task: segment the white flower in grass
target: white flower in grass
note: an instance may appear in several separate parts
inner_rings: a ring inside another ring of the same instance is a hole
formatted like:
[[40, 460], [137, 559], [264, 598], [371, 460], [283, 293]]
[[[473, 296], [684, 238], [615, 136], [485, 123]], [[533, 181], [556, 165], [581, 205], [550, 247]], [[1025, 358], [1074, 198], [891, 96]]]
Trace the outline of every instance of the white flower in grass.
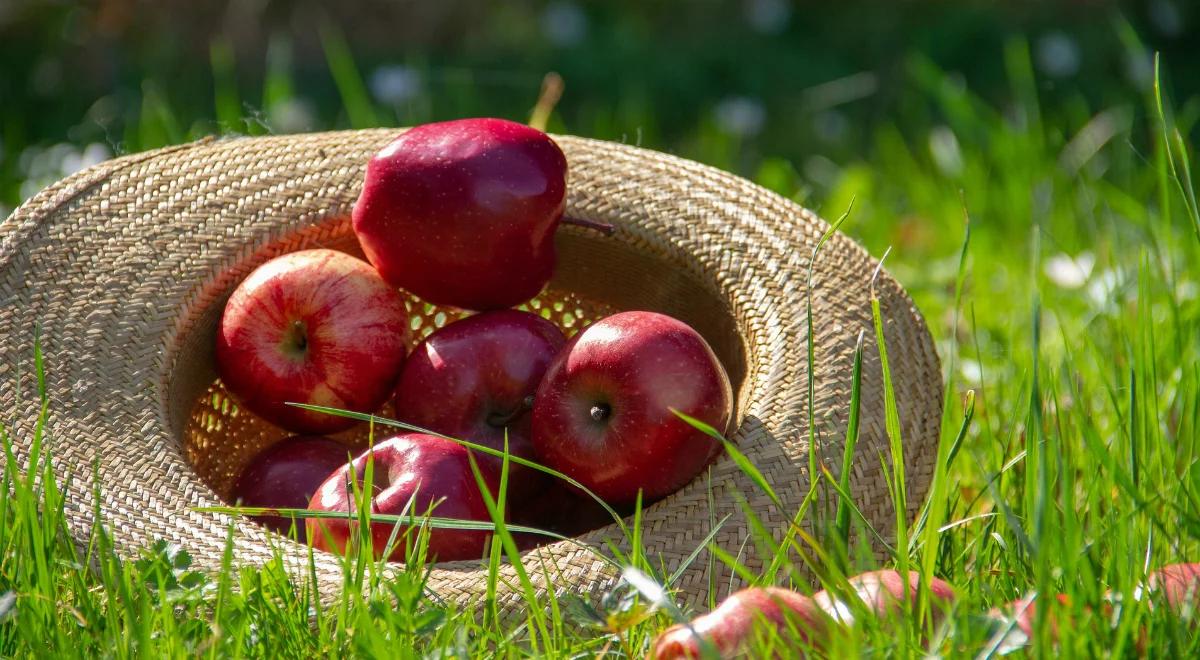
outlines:
[[272, 131], [278, 133], [293, 133], [311, 130], [315, 123], [315, 114], [310, 103], [304, 99], [290, 98], [272, 105], [267, 111], [267, 120]]
[[43, 188], [63, 177], [106, 159], [112, 155], [107, 146], [100, 144], [89, 145], [82, 151], [74, 145], [63, 142], [45, 148], [36, 146], [25, 149], [18, 158], [18, 168], [24, 178], [20, 186], [20, 195], [23, 200], [31, 197]]
[[827, 110], [817, 113], [813, 118], [813, 130], [818, 138], [827, 143], [838, 143], [849, 133], [850, 124], [844, 114], [835, 110]]
[[409, 101], [420, 94], [422, 87], [422, 81], [419, 72], [411, 67], [403, 65], [389, 65], [378, 68], [371, 73], [368, 83], [371, 92], [379, 102], [396, 105]]
[[745, 10], [747, 20], [751, 27], [759, 32], [769, 34], [778, 34], [786, 29], [792, 14], [792, 8], [787, 0], [750, 0], [747, 4]]
[[1154, 77], [1154, 57], [1152, 53], [1143, 49], [1127, 51], [1125, 66], [1127, 75], [1132, 84], [1142, 89], [1149, 89], [1152, 85]]
[[761, 131], [765, 123], [766, 113], [764, 106], [759, 100], [744, 96], [732, 96], [719, 101], [715, 109], [716, 121], [719, 129], [728, 134], [743, 137], [755, 135]]
[[1047, 277], [1058, 286], [1065, 289], [1076, 289], [1082, 287], [1087, 281], [1091, 274], [1095, 264], [1095, 256], [1089, 252], [1084, 252], [1075, 257], [1062, 253], [1053, 256], [1044, 262], [1044, 271]]
[[948, 126], [940, 125], [932, 129], [928, 138], [930, 153], [935, 163], [941, 172], [948, 176], [957, 176], [961, 174], [963, 169], [963, 159], [960, 145], [954, 132]]
[[804, 176], [810, 181], [827, 190], [831, 189], [836, 186], [842, 175], [841, 167], [829, 158], [819, 154], [815, 154], [806, 159], [803, 166]]
[[63, 175], [69, 175], [100, 163], [111, 158], [112, 154], [107, 145], [100, 143], [93, 143], [88, 145], [81, 151], [76, 151], [66, 154], [62, 162], [61, 169]]
[[1155, 0], [1148, 5], [1148, 13], [1151, 23], [1164, 35], [1170, 37], [1178, 37], [1184, 32], [1185, 22], [1177, 4], [1169, 0]]
[[959, 365], [960, 374], [967, 383], [978, 384], [982, 382], [983, 374], [983, 369], [981, 364], [977, 361], [965, 358], [960, 360]]
[[555, 2], [546, 7], [541, 16], [541, 25], [543, 33], [550, 42], [558, 46], [571, 46], [579, 43], [586, 36], [588, 19], [584, 11], [576, 4], [572, 2]]
[[1080, 49], [1075, 39], [1065, 33], [1056, 31], [1044, 35], [1037, 40], [1035, 48], [1035, 56], [1038, 68], [1048, 76], [1060, 78], [1072, 76], [1079, 71], [1081, 60]]
[[1110, 269], [1102, 272], [1092, 279], [1086, 290], [1087, 296], [1097, 308], [1106, 308], [1113, 304], [1121, 278], [1118, 272]]

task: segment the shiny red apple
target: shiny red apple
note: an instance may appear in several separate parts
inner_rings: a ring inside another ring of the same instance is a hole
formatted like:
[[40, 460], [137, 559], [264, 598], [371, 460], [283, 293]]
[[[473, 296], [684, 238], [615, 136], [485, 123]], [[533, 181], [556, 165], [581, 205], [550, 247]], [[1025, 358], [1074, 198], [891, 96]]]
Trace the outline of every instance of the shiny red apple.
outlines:
[[[533, 460], [530, 432], [530, 409], [534, 394], [548, 366], [566, 341], [561, 332], [554, 324], [534, 314], [513, 309], [480, 313], [450, 324], [434, 332], [416, 347], [404, 366], [396, 388], [395, 413], [397, 419], [452, 437], [503, 450], [506, 435], [510, 454]], [[545, 486], [543, 472], [510, 464], [510, 491], [513, 502]], [[477, 459], [491, 463], [498, 472], [501, 460], [480, 454]]]
[[[292, 436], [270, 446], [258, 454], [248, 463], [235, 483], [231, 495], [232, 499], [244, 506], [279, 508], [306, 508], [312, 496], [329, 475], [347, 463], [351, 456], [351, 450], [342, 444], [321, 436]], [[257, 516], [250, 519], [276, 531], [285, 533], [293, 526], [290, 518], [275, 516]], [[297, 525], [298, 538], [303, 541], [305, 537], [304, 524]]]
[[830, 621], [827, 616], [807, 597], [791, 590], [774, 587], [744, 589], [729, 596], [714, 610], [695, 619], [687, 625], [677, 624], [667, 629], [655, 639], [649, 657], [653, 660], [698, 659], [703, 657], [701, 639], [705, 639], [720, 658], [742, 657], [754, 636], [756, 626], [774, 628], [785, 646], [775, 650], [796, 657], [803, 657], [803, 650], [820, 650], [826, 646]]
[[409, 130], [378, 152], [368, 163], [363, 189], [353, 210], [353, 228], [368, 259], [389, 282], [433, 303], [475, 310], [503, 309], [532, 299], [550, 279], [555, 266], [554, 234], [564, 215], [567, 163], [559, 146], [547, 134], [523, 124], [495, 118], [474, 118], [421, 125]]
[[[483, 521], [492, 521], [469, 464], [468, 450], [460, 444], [437, 436], [411, 433], [395, 437], [378, 444], [329, 476], [312, 497], [308, 507], [315, 510], [345, 512], [356, 510], [357, 504], [351, 484], [352, 469], [361, 491], [369, 457], [373, 457], [373, 481], [371, 509], [372, 513], [401, 515], [412, 500], [408, 515]], [[477, 559], [482, 556], [490, 532], [441, 528], [432, 528], [429, 534], [428, 553], [437, 561]], [[345, 554], [352, 535], [356, 534], [357, 523], [347, 519], [309, 518], [307, 522], [308, 534], [315, 548]], [[370, 531], [374, 553], [377, 559], [382, 556], [394, 527], [392, 523], [372, 523]], [[406, 555], [407, 544], [415, 539], [416, 529], [402, 524], [389, 560], [402, 561]], [[494, 491], [494, 478], [483, 465], [479, 466]]]
[[693, 328], [671, 317], [653, 312], [623, 312], [604, 318], [576, 335], [555, 358], [537, 391], [533, 410], [533, 441], [535, 453], [544, 464], [569, 475], [612, 504], [629, 504], [641, 490], [646, 502], [674, 492], [698, 474], [722, 448], [720, 443], [673, 414], [672, 408], [725, 432], [732, 412], [732, 393], [728, 377], [709, 345]]
[[[859, 574], [849, 579], [850, 594], [868, 612], [879, 618], [896, 616], [901, 610], [901, 602], [907, 602], [911, 608], [917, 605], [920, 574], [909, 571], [906, 579], [896, 570], [880, 570]], [[835, 620], [846, 625], [853, 625], [855, 607], [828, 591], [822, 591], [813, 595], [813, 601]], [[955, 600], [953, 588], [946, 582], [933, 576], [930, 580], [930, 592], [931, 614], [936, 622], [946, 613]]]
[[216, 358], [221, 380], [246, 408], [270, 422], [294, 432], [320, 434], [348, 428], [355, 423], [352, 419], [305, 410], [286, 404], [290, 401], [372, 413], [388, 398], [404, 360], [409, 335], [407, 310], [399, 292], [387, 284], [370, 265], [347, 254], [327, 249], [313, 249], [284, 255], [266, 262], [247, 277], [229, 298], [218, 328]]

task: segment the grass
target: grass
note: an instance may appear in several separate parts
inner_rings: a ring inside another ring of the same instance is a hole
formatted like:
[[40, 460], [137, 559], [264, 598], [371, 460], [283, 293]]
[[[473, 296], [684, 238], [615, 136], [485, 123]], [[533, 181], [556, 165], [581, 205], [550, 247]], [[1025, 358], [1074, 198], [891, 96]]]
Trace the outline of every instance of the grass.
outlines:
[[[902, 69], [909, 88], [902, 113], [873, 127], [863, 156], [839, 164], [832, 179], [820, 189], [807, 189], [772, 165], [744, 173], [835, 218], [854, 205], [841, 227], [879, 256], [890, 248], [887, 267], [909, 288], [930, 324], [944, 362], [947, 403], [933, 486], [917, 520], [895, 520], [894, 565], [922, 570], [921, 602], [903, 623], [870, 621], [835, 639], [835, 655], [936, 653], [985, 658], [1006, 651], [1004, 630], [981, 619], [987, 609], [1026, 595], [1069, 594], [1074, 625], [1031, 640], [1033, 654], [1190, 657], [1200, 652], [1195, 623], [1133, 597], [1148, 571], [1169, 563], [1200, 560], [1200, 217], [1195, 197], [1188, 139], [1197, 113], [1192, 98], [1173, 105], [1159, 84], [1098, 109], [1077, 98], [1044, 107], [1026, 42], [1013, 38], [1002, 53], [1012, 103], [997, 108], [918, 53], [905, 58]], [[538, 656], [643, 655], [656, 632], [683, 616], [670, 598], [671, 577], [640, 549], [638, 516], [625, 524], [631, 552], [597, 549], [626, 569], [627, 584], [593, 603], [561, 591], [528, 606], [524, 621], [504, 621], [485, 606], [483, 616], [441, 604], [424, 593], [426, 569], [419, 542], [402, 572], [388, 580], [367, 560], [345, 562], [346, 588], [331, 606], [322, 606], [310, 583], [289, 581], [279, 562], [214, 576], [193, 572], [186, 549], [160, 543], [124, 560], [115, 553], [101, 523], [80, 547], [63, 526], [63, 492], [41, 427], [3, 432], [7, 459], [0, 491], [0, 655], [181, 656]], [[819, 485], [840, 495], [832, 513], [809, 501], [795, 516], [819, 521], [814, 535], [791, 529], [781, 538], [753, 523], [749, 540], [774, 559], [763, 572], [751, 572], [725, 551], [699, 544], [694, 561], [725, 562], [750, 583], [844, 590], [846, 576], [875, 567], [852, 540], [867, 537], [844, 484], [831, 475]], [[350, 125], [371, 125], [387, 114], [372, 105], [342, 35], [326, 31], [321, 40]], [[216, 103], [212, 114], [225, 130], [256, 133], [266, 128], [245, 110], [227, 45], [211, 47]], [[150, 83], [129, 141], [144, 146], [184, 139], [186, 123]], [[933, 574], [955, 584], [961, 599], [942, 625], [934, 626], [926, 591]], [[704, 147], [716, 138], [702, 130], [684, 154], [736, 169], [738, 149]], [[856, 455], [850, 430], [844, 462], [882, 461], [898, 502], [909, 496], [890, 456]], [[281, 103], [294, 87], [282, 65], [270, 64], [263, 102]], [[488, 561], [492, 569], [515, 551], [510, 529], [501, 529]], [[893, 457], [902, 445], [892, 391], [887, 390], [888, 432]], [[587, 134], [589, 129], [553, 116], [550, 128]], [[53, 414], [54, 400], [14, 402]], [[16, 463], [12, 445], [27, 446], [31, 461]], [[755, 651], [766, 652], [781, 640], [766, 634]], [[817, 587], [802, 578], [808, 569], [821, 578]]]

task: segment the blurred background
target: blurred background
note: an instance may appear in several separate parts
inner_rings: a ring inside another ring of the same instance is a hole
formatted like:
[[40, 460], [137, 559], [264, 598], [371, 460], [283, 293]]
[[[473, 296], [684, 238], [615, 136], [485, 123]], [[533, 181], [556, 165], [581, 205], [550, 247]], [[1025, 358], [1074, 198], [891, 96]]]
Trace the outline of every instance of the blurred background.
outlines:
[[[1026, 250], [1031, 219], [1040, 218], [1064, 288], [1083, 288], [1124, 235], [1119, 228], [1154, 191], [1157, 179], [1148, 164], [1156, 137], [1155, 53], [1161, 53], [1162, 80], [1175, 109], [1173, 121], [1188, 135], [1197, 115], [1200, 7], [1184, 0], [1068, 0], [809, 2], [779, 0], [607, 2], [575, 0], [545, 2], [240, 0], [234, 1], [0, 0], [0, 218], [48, 183], [105, 158], [216, 134], [258, 134], [388, 125], [484, 115], [527, 121], [546, 72], [560, 73], [566, 90], [549, 123], [549, 130], [638, 144], [705, 162], [741, 174], [834, 218], [858, 200], [846, 230], [877, 255], [893, 246], [889, 266], [933, 313], [945, 309], [962, 239], [964, 205], [970, 209], [982, 250]], [[1025, 268], [1019, 258], [980, 265], [976, 274], [998, 293]], [[1085, 195], [1082, 182], [1100, 182], [1121, 195]]]
[[871, 155], [881, 127], [893, 129], [898, 140], [928, 142], [938, 162], [954, 167], [953, 134], [913, 135], [936, 122], [939, 110], [928, 101], [945, 87], [966, 89], [1001, 112], [1018, 112], [1021, 93], [1037, 94], [1053, 120], [1087, 120], [1093, 109], [1123, 103], [1153, 82], [1153, 51], [1160, 51], [1177, 95], [1189, 97], [1199, 82], [1200, 40], [1196, 40], [1200, 6], [1179, 0], [1118, 3], [1101, 0], [802, 2], [783, 0], [604, 2], [561, 0], [547, 2], [238, 0], [234, 1], [0, 0], [0, 204], [7, 210], [62, 175], [101, 158], [217, 133], [291, 132], [374, 125], [403, 125], [477, 114], [527, 119], [546, 71], [560, 72], [567, 87], [550, 129], [643, 144], [765, 179], [769, 185], [802, 200], [826, 195], [846, 167]]

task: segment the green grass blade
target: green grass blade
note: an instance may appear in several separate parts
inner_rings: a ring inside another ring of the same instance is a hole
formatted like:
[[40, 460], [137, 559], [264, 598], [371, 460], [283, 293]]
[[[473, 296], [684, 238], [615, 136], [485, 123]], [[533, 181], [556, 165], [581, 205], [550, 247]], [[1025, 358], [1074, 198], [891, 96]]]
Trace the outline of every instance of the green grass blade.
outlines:
[[287, 403], [293, 406], [314, 411], [402, 429], [408, 431], [437, 436], [457, 443], [475, 451], [511, 461], [513, 463], [537, 470], [567, 483], [583, 492], [600, 505], [614, 520], [624, 535], [628, 536], [628, 531], [621, 516], [610, 505], [581, 483], [565, 474], [524, 458], [472, 442], [455, 438], [413, 425], [375, 415], [322, 406], [298, 403]]
[[772, 501], [780, 511], [784, 511], [784, 506], [782, 501], [761, 472], [734, 444], [727, 440], [712, 426], [675, 409], [670, 409], [674, 414], [690, 425], [722, 443], [727, 453], [743, 473], [747, 475]]
[[852, 374], [852, 386], [848, 419], [839, 482], [839, 498], [835, 519], [836, 537], [847, 547], [849, 542], [850, 522], [850, 509], [853, 505], [853, 500], [846, 497], [850, 490], [850, 477], [853, 464], [855, 450], [859, 436], [859, 425], [861, 406], [861, 380], [864, 332], [860, 331], [855, 346]]
[[896, 548], [898, 549], [898, 570], [906, 575], [908, 539], [906, 518], [907, 512], [905, 461], [899, 416], [884, 332], [880, 302], [875, 289], [875, 282], [890, 251], [890, 247], [880, 260], [872, 279], [870, 290], [870, 300], [877, 347], [879, 352], [882, 377], [885, 418], [885, 427], [888, 438], [891, 463], [892, 496], [895, 513]]
[[353, 56], [342, 32], [331, 24], [324, 24], [320, 30], [320, 36], [328, 67], [337, 87], [352, 128], [373, 128], [381, 125], [378, 117], [366, 91], [366, 87], [355, 63]]
[[216, 39], [210, 45], [210, 60], [213, 76], [215, 113], [218, 124], [225, 131], [240, 132], [244, 127], [242, 119], [243, 114], [237, 84], [233, 48], [225, 39]]

